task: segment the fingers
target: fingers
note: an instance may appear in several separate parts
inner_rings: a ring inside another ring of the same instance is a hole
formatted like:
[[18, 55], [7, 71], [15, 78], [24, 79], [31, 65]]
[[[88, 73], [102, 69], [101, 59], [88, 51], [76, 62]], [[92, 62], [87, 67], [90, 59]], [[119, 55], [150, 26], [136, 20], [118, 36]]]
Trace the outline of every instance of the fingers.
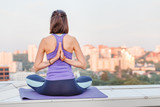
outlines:
[[62, 49], [60, 55], [61, 53], [60, 58], [61, 59], [63, 59], [64, 55], [63, 51]]
[[60, 41], [59, 43], [58, 49], [57, 53], [61, 60], [62, 58], [63, 60], [64, 54], [62, 49], [62, 45]]
[[61, 49], [61, 42], [59, 42], [58, 51], [62, 50]]
[[59, 44], [57, 53], [56, 57], [57, 56], [59, 59], [61, 55], [61, 42], [59, 42]]

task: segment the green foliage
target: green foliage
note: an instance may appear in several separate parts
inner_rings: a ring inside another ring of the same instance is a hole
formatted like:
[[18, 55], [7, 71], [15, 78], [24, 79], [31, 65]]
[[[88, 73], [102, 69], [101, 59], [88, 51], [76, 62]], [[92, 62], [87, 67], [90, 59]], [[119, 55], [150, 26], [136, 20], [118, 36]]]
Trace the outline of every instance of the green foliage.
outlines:
[[95, 86], [107, 85], [107, 82], [99, 79], [92, 79], [92, 85]]
[[156, 63], [155, 62], [156, 71], [160, 71], [160, 62]]
[[120, 72], [122, 72], [122, 78], [131, 78], [133, 76], [132, 73], [132, 69], [129, 68], [125, 70], [124, 69]]
[[28, 59], [28, 54], [17, 54], [13, 55], [13, 61], [17, 61], [22, 62], [22, 67], [23, 65], [22, 69], [25, 70], [29, 71], [30, 69], [33, 65], [33, 63], [29, 62]]
[[155, 75], [157, 74], [153, 73], [152, 72], [150, 80], [150, 84], [160, 84], [160, 75]]
[[101, 76], [101, 80], [107, 81], [108, 79], [108, 73], [104, 71], [102, 71], [103, 73]]
[[92, 71], [80, 71], [80, 75], [83, 76], [89, 76], [93, 79], [99, 79], [98, 75], [96, 74]]
[[123, 84], [124, 85], [138, 85], [147, 84], [147, 82], [145, 82], [141, 81], [136, 78], [130, 78], [126, 80], [125, 80]]
[[143, 82], [149, 82], [151, 80], [145, 75], [141, 75], [137, 77], [137, 79]]
[[[102, 85], [137, 85], [152, 84], [159, 84], [160, 82], [160, 75], [158, 75], [154, 73], [151, 74], [151, 78], [150, 78], [145, 75], [140, 75], [132, 74], [131, 71], [133, 70], [129, 69], [125, 69], [127, 70], [122, 70], [122, 74], [123, 78], [119, 78], [114, 74], [116, 73], [112, 74], [111, 73], [107, 71], [103, 71], [98, 74], [99, 73], [95, 73], [92, 71], [86, 71], [88, 70], [84, 71], [85, 70], [81, 71], [80, 70], [80, 75], [83, 76], [90, 76], [92, 79], [93, 80], [92, 85], [97, 85], [95, 86]], [[101, 74], [103, 75], [98, 75]]]
[[113, 79], [112, 79], [109, 81], [108, 82], [109, 85], [123, 85], [124, 81], [124, 80], [117, 78]]

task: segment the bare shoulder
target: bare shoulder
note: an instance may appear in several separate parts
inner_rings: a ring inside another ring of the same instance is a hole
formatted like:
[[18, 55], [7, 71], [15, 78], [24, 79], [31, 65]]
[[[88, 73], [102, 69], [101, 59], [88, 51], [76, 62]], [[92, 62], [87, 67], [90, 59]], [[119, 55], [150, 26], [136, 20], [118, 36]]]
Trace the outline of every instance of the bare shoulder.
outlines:
[[66, 37], [72, 39], [75, 37], [73, 36], [72, 36], [68, 34], [67, 33]]
[[[80, 46], [76, 38], [76, 37], [68, 35], [69, 36], [67, 37], [72, 39], [72, 42], [74, 50], [79, 50], [80, 48]], [[66, 34], [66, 36], [67, 36], [67, 35]]]
[[55, 37], [51, 35], [47, 35], [49, 36], [44, 37], [45, 40], [52, 38], [50, 37]]
[[43, 38], [44, 41], [49, 41], [53, 39], [55, 39], [55, 37], [51, 35], [49, 35]]
[[75, 42], [76, 38], [77, 37], [72, 36], [67, 34], [66, 37], [67, 39], [72, 41]]

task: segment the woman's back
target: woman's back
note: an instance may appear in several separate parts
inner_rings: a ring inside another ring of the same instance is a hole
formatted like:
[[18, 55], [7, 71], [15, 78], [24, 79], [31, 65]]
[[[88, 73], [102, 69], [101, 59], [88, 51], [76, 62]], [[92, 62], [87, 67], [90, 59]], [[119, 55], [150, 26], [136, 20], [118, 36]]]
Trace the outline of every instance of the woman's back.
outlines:
[[[57, 41], [56, 42], [56, 37], [52, 35], [49, 36], [45, 38], [44, 38], [46, 42], [45, 49], [46, 54], [48, 54], [52, 52], [56, 49]], [[69, 51], [67, 52], [73, 53], [73, 47], [74, 37], [70, 36], [67, 34], [66, 34], [63, 39], [63, 46], [64, 50]]]
[[[64, 54], [65, 57], [66, 55], [66, 58], [72, 59], [72, 52], [70, 50], [74, 51], [73, 50], [73, 48], [70, 48], [73, 47], [72, 45], [73, 41], [71, 41], [69, 36], [67, 37], [68, 41], [66, 39], [65, 41], [66, 34], [56, 35], [58, 34], [53, 34], [50, 36], [55, 38], [51, 40], [52, 39], [48, 39], [49, 42], [46, 41], [46, 44], [47, 42], [50, 46], [47, 45], [47, 43], [45, 47], [48, 49], [47, 59], [49, 60], [55, 57], [57, 53], [59, 44], [60, 41], [62, 45], [61, 46], [62, 50]], [[71, 67], [71, 65], [65, 62], [60, 60], [59, 58], [57, 61], [55, 61], [52, 65], [48, 66], [48, 70], [46, 79], [49, 80], [60, 80], [69, 79], [73, 79], [74, 77]], [[68, 45], [67, 50], [66, 48], [64, 49], [65, 44], [63, 43], [68, 43], [65, 45]], [[52, 40], [56, 41], [54, 42], [54, 46], [51, 45], [53, 45], [52, 42], [53, 44]], [[52, 51], [51, 47], [55, 47], [54, 51], [53, 49]], [[70, 45], [70, 47], [68, 46]]]

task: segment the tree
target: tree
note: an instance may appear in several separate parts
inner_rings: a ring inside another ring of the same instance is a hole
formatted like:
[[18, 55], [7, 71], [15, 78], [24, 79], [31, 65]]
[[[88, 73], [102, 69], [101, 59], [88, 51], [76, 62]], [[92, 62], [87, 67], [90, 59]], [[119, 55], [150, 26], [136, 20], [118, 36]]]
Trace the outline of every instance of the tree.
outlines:
[[22, 62], [22, 69], [25, 70], [29, 71], [31, 67], [32, 67], [34, 63], [29, 62], [28, 59], [28, 54], [14, 54], [13, 57], [13, 61], [17, 61]]
[[102, 71], [101, 80], [107, 81], [108, 79], [108, 73], [106, 71]]
[[144, 84], [148, 84], [146, 82], [142, 82], [136, 78], [131, 78], [126, 80], [125, 79], [124, 85], [133, 85]]
[[151, 74], [150, 83], [153, 84], [159, 84], [160, 82], [160, 75], [155, 74], [157, 73], [153, 73]]
[[108, 82], [109, 85], [123, 85], [124, 81], [122, 79], [116, 78], [114, 79], [112, 79], [109, 81]]
[[148, 77], [145, 75], [141, 75], [137, 77], [138, 79], [139, 80], [143, 82], [149, 82], [150, 81]]
[[155, 62], [156, 71], [160, 71], [160, 62], [156, 63]]

